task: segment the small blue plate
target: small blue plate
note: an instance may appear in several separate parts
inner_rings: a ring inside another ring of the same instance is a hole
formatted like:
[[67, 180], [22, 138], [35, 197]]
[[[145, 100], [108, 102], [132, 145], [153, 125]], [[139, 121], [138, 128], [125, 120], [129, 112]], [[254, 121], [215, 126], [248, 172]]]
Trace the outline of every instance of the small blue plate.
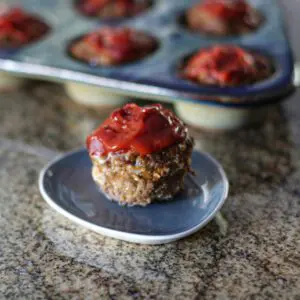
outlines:
[[171, 242], [187, 236], [197, 231], [211, 220], [222, 206], [228, 195], [228, 182], [225, 172], [217, 161], [209, 155], [195, 151], [192, 155], [192, 166], [197, 176], [186, 176], [184, 191], [170, 201], [153, 203], [145, 207], [132, 207], [120, 206], [116, 203], [109, 200], [98, 188], [91, 177], [91, 162], [86, 150], [82, 149], [64, 155], [49, 163], [40, 173], [39, 184], [40, 191], [43, 197], [50, 206], [71, 220], [89, 229], [101, 234], [126, 241], [144, 244], [161, 244]]

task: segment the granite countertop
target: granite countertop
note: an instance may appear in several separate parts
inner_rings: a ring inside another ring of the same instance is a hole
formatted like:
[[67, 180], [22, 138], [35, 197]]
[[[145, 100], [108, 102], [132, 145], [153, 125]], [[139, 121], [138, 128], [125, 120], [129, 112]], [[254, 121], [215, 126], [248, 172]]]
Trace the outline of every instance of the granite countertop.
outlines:
[[[174, 243], [158, 246], [136, 245], [104, 237], [76, 225], [54, 211], [45, 203], [39, 193], [37, 182], [39, 171], [55, 154], [82, 146], [86, 135], [96, 126], [105, 115], [72, 103], [67, 97], [60, 85], [40, 82], [32, 82], [21, 90], [0, 93], [0, 290], [0, 299], [222, 299], [300, 299], [300, 91], [283, 104], [272, 109], [265, 124], [259, 128], [224, 134], [210, 134], [192, 130], [198, 148], [212, 153], [224, 166], [230, 181], [230, 195], [221, 212], [228, 226], [214, 220], [196, 234]], [[292, 16], [297, 20], [298, 15], [289, 8]]]
[[160, 246], [147, 246], [131, 244], [101, 236], [81, 228], [50, 209], [40, 196], [37, 184], [38, 173], [45, 163], [59, 152], [82, 146], [85, 137], [103, 116], [98, 112], [89, 110], [72, 103], [66, 96], [61, 86], [47, 83], [34, 82], [22, 90], [2, 93], [0, 103], [1, 134], [0, 151], [0, 228], [0, 298], [39, 299], [217, 299], [300, 299], [300, 134], [300, 103], [297, 96], [283, 105], [272, 109], [267, 121], [262, 127], [223, 135], [203, 133], [191, 130], [197, 141], [195, 147], [211, 152], [223, 165], [229, 176], [231, 189], [229, 198], [222, 210], [222, 214], [228, 224], [227, 230], [214, 221], [193, 236], [177, 242]]

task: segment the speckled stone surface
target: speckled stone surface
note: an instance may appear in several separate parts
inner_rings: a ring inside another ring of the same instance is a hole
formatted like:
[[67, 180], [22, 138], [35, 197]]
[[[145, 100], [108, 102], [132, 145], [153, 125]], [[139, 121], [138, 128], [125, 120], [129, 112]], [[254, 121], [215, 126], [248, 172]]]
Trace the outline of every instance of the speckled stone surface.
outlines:
[[[284, 104], [271, 110], [267, 121], [262, 127], [223, 135], [202, 133], [192, 130], [197, 148], [210, 152], [223, 164], [230, 181], [230, 195], [221, 212], [228, 225], [227, 230], [220, 222], [212, 221], [202, 230], [190, 237], [174, 243], [160, 246], [143, 246], [106, 238], [86, 230], [72, 223], [49, 208], [39, 194], [37, 180], [39, 170], [59, 151], [65, 151], [82, 146], [86, 135], [101, 121], [105, 114], [87, 109], [72, 103], [58, 84], [32, 83], [22, 90], [0, 94], [0, 299], [202, 299], [218, 299], [222, 300], [237, 299], [300, 299], [300, 92]], [[297, 24], [300, 10], [299, 1], [284, 2], [290, 24]], [[289, 26], [295, 49], [300, 49], [299, 30], [297, 26]], [[300, 62], [300, 50], [295, 55]]]
[[227, 232], [214, 221], [193, 236], [175, 243], [159, 246], [146, 246], [131, 244], [103, 237], [79, 227], [50, 209], [40, 196], [37, 184], [38, 171], [58, 151], [68, 150], [82, 145], [85, 135], [103, 118], [97, 113], [73, 104], [68, 99], [59, 85], [35, 83], [20, 91], [2, 94], [0, 102], [1, 133], [0, 154], [0, 298], [7, 299], [296, 299], [300, 299], [300, 138], [300, 106], [297, 96], [283, 105], [272, 110], [266, 123], [262, 127], [223, 135], [203, 133], [191, 130], [197, 141], [196, 147], [212, 153], [223, 165], [228, 174], [231, 186], [230, 196], [221, 213], [228, 223]]

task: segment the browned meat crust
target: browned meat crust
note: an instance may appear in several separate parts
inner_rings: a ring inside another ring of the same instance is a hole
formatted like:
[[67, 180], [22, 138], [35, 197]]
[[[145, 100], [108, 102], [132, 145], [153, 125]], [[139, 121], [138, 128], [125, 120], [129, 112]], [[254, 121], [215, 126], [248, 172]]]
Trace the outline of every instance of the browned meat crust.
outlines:
[[105, 157], [99, 158], [91, 157], [93, 164], [92, 174], [95, 181], [104, 193], [110, 198], [122, 204], [133, 205], [140, 205], [144, 206], [156, 200], [167, 200], [171, 198], [183, 188], [184, 180], [185, 175], [190, 172], [191, 162], [191, 155], [193, 147], [193, 139], [189, 137], [186, 140], [163, 151], [147, 155], [143, 157], [137, 154], [131, 152], [123, 154], [112, 153]]

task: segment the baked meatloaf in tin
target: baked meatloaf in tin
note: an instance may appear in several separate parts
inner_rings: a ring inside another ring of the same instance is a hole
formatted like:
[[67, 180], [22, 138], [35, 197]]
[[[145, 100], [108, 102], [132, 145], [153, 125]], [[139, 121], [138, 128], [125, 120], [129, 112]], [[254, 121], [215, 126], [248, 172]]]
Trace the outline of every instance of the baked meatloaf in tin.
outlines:
[[204, 0], [189, 9], [186, 14], [186, 25], [193, 31], [215, 36], [224, 36], [245, 34], [256, 30], [262, 23], [264, 19], [260, 12], [251, 6], [244, 0]]
[[45, 35], [50, 31], [50, 27], [42, 20], [38, 16], [30, 14], [23, 10], [19, 8], [12, 8], [5, 11], [0, 15], [0, 49], [17, 49], [30, 43], [37, 41]]
[[141, 59], [155, 51], [158, 45], [156, 39], [150, 35], [141, 31], [138, 31], [134, 29], [123, 27], [110, 27], [106, 26], [87, 34], [72, 42], [69, 47], [69, 52], [72, 57], [94, 66], [108, 66], [119, 65]]
[[93, 17], [97, 16], [101, 19], [115, 19], [131, 17], [137, 15], [145, 10], [151, 5], [150, 1], [144, 0], [76, 0], [76, 6], [79, 11], [84, 15]]
[[210, 48], [200, 50], [189, 58], [183, 68], [183, 77], [203, 85], [216, 86], [223, 87], [249, 85], [264, 80], [270, 77], [274, 72], [273, 64], [269, 58], [260, 53], [259, 53], [233, 45], [217, 45]]

